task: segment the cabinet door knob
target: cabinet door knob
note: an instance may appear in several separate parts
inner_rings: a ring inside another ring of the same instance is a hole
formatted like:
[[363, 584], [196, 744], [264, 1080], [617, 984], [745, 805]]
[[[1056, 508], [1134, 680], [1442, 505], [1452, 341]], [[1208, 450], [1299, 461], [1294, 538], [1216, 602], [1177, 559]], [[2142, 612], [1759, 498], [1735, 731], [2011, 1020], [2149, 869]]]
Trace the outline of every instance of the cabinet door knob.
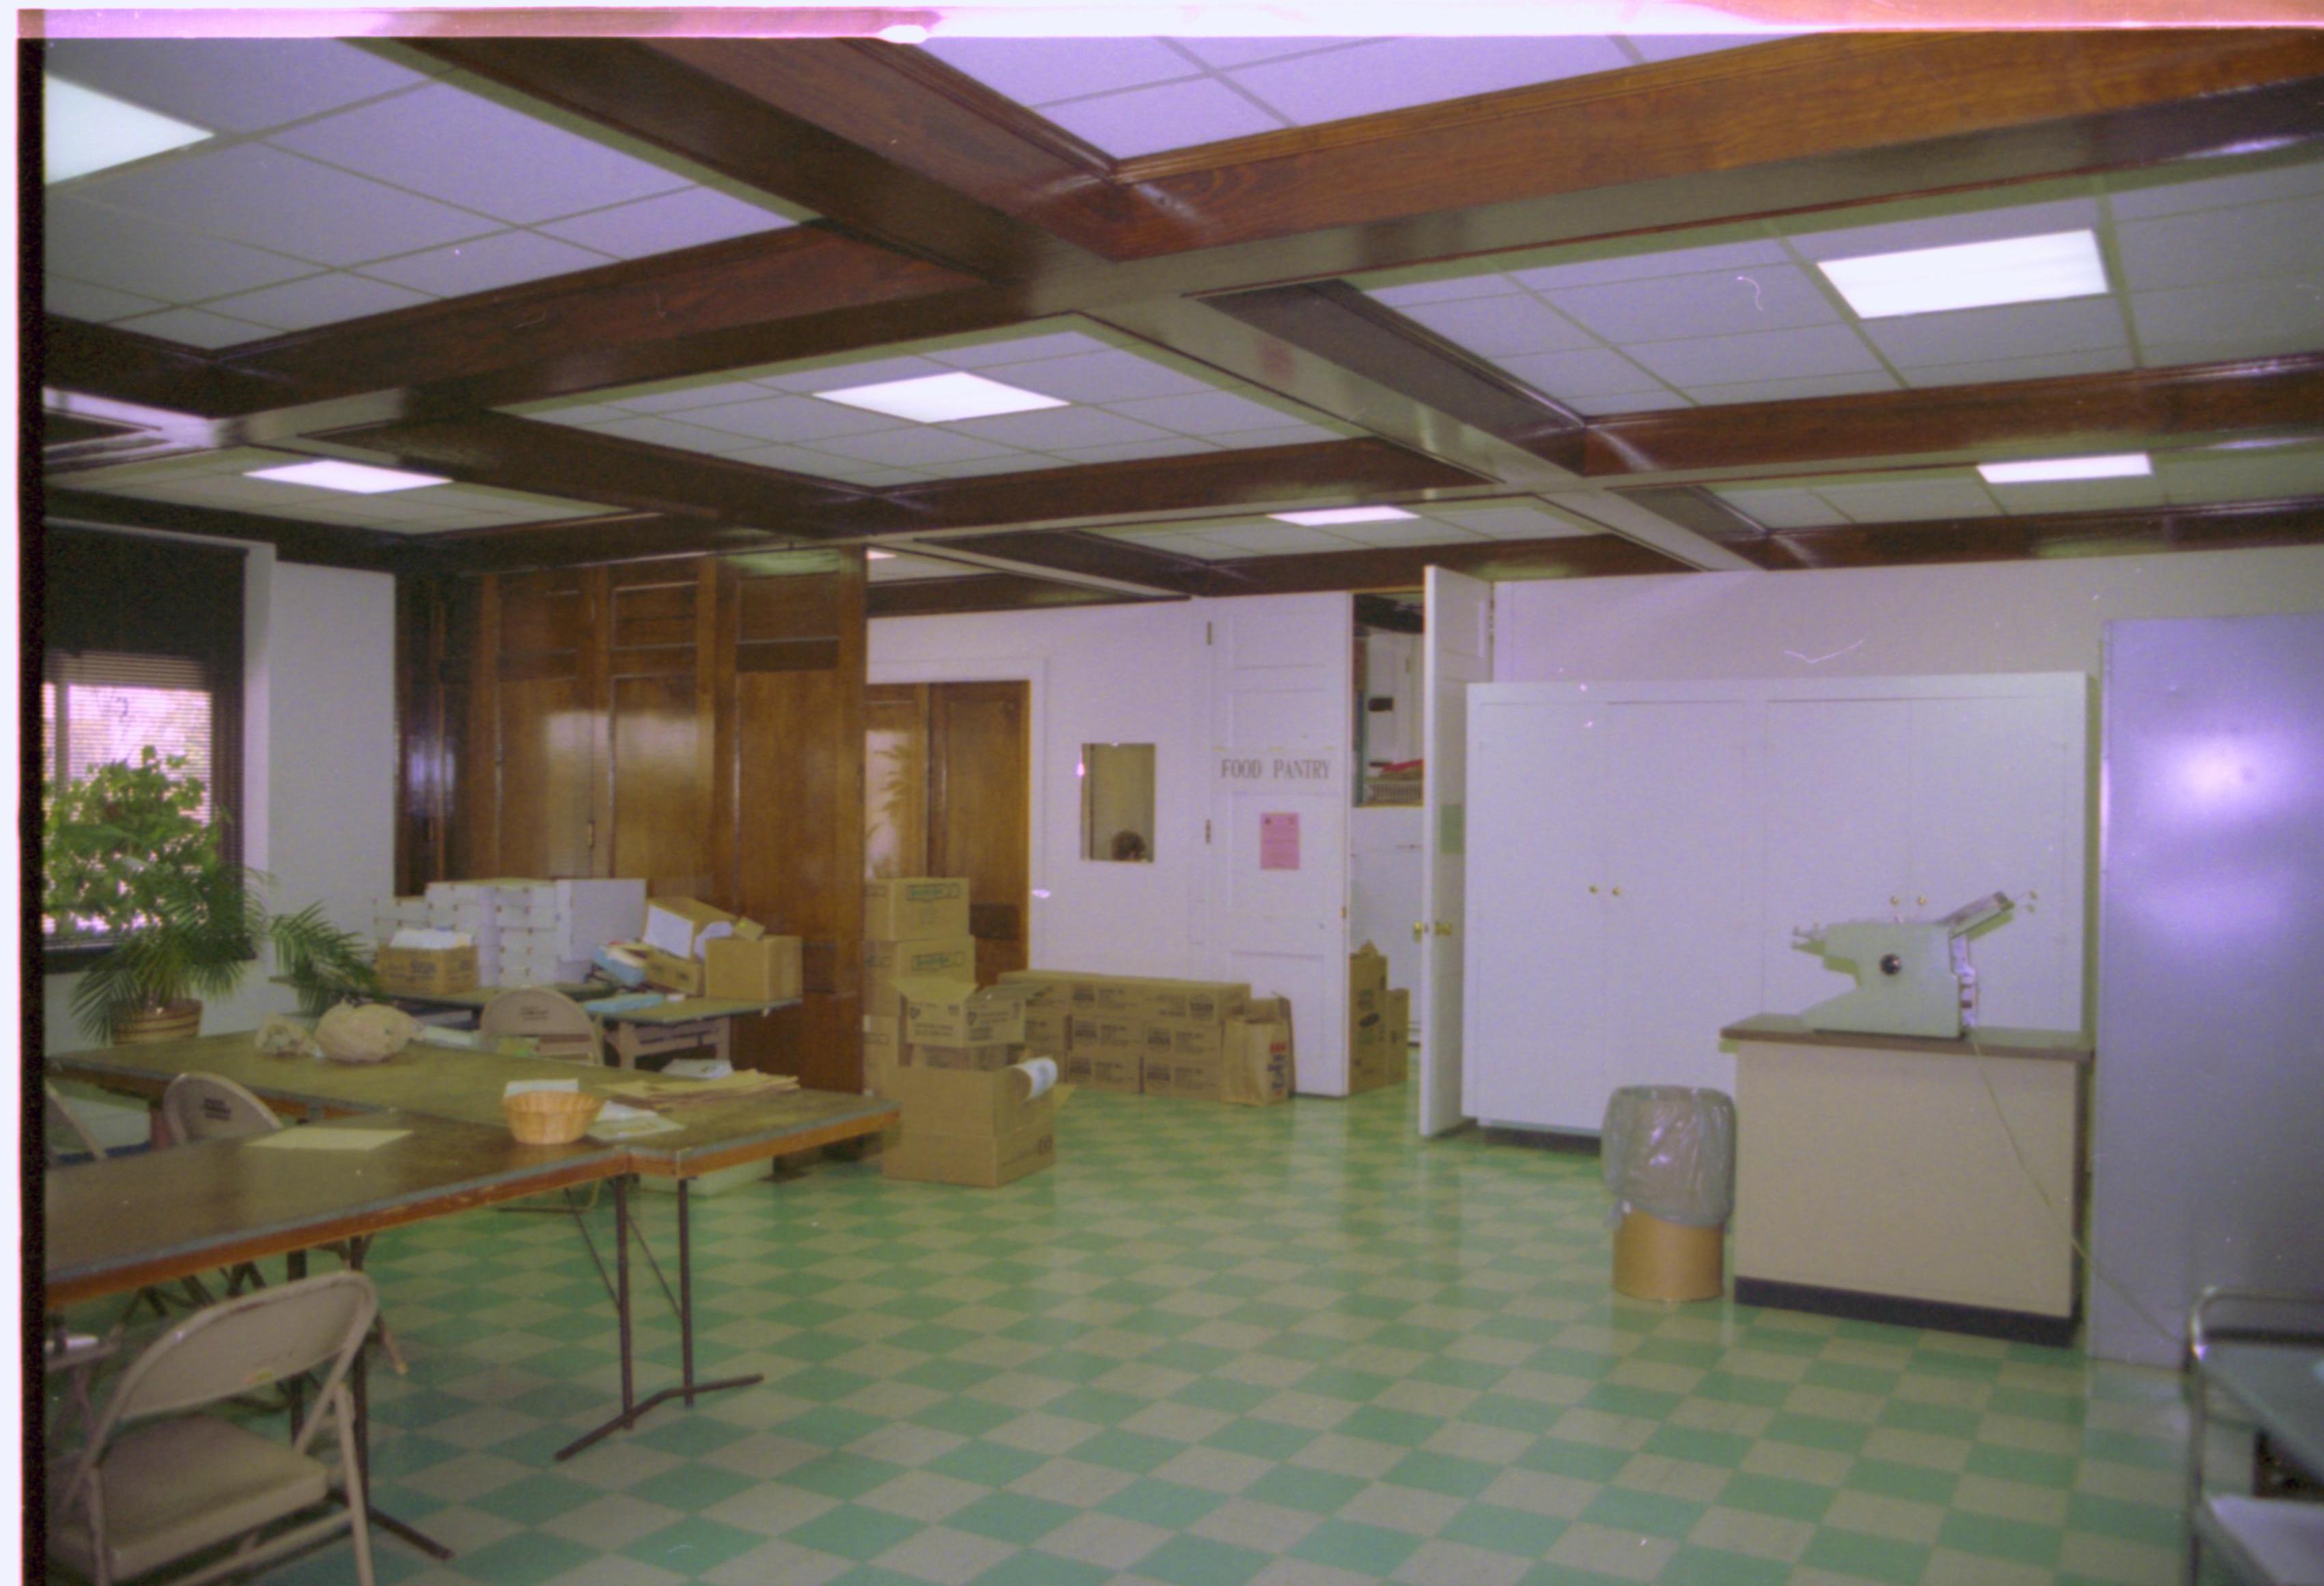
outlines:
[[1897, 906], [1901, 904], [1901, 898], [1896, 895], [1892, 895], [1888, 900], [1891, 906]]
[[1622, 895], [1622, 888], [1618, 886], [1611, 888], [1611, 892], [1613, 896], [1618, 897]]
[[1415, 921], [1412, 927], [1412, 935], [1414, 941], [1417, 943], [1423, 940], [1426, 933], [1425, 922]]
[[1434, 923], [1435, 934], [1440, 936], [1449, 937], [1454, 935], [1454, 930], [1452, 925], [1443, 920], [1439, 920]]
[[1595, 884], [1591, 884], [1587, 890], [1592, 895], [1597, 895], [1600, 891], [1600, 887]]

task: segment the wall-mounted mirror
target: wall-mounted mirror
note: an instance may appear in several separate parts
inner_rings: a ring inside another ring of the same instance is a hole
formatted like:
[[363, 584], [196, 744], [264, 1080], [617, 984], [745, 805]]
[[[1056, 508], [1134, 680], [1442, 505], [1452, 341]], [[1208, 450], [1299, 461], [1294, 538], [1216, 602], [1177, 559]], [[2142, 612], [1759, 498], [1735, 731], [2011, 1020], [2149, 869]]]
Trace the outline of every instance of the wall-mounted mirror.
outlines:
[[1149, 863], [1155, 856], [1155, 746], [1150, 743], [1096, 743], [1083, 745], [1079, 770], [1082, 780], [1083, 856], [1090, 860]]

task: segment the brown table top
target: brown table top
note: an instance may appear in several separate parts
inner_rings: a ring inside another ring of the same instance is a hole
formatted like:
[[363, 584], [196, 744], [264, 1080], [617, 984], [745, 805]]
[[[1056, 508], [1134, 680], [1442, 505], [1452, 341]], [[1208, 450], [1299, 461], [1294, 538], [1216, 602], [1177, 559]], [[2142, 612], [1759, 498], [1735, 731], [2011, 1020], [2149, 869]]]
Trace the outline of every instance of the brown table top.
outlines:
[[2090, 1039], [2077, 1032], [1997, 1027], [1979, 1028], [1967, 1037], [1948, 1038], [1865, 1032], [1810, 1029], [1797, 1015], [1760, 1014], [1720, 1029], [1722, 1040], [1896, 1051], [1952, 1056], [1978, 1056], [2089, 1063], [2094, 1056]]
[[[49, 1170], [43, 1177], [43, 1301], [52, 1307], [567, 1185], [614, 1176], [629, 1168], [626, 1150], [587, 1139], [558, 1146], [520, 1145], [506, 1130], [393, 1111], [337, 1118], [267, 1135], [197, 1143]], [[316, 1149], [325, 1139], [359, 1130], [400, 1131], [400, 1137], [365, 1150]]]
[[[316, 1058], [261, 1055], [248, 1032], [49, 1055], [49, 1066], [147, 1094], [158, 1094], [177, 1074], [198, 1070], [225, 1074], [278, 1107], [318, 1113], [366, 1112], [393, 1109], [506, 1130], [501, 1099], [512, 1080], [576, 1080], [583, 1091], [603, 1093], [639, 1077], [632, 1071], [543, 1058], [503, 1056], [415, 1043], [384, 1063], [345, 1065]], [[898, 1120], [899, 1109], [890, 1101], [844, 1093], [802, 1090], [768, 1097], [687, 1107], [670, 1115], [680, 1129], [619, 1142], [630, 1159], [622, 1170], [678, 1178], [881, 1131]]]

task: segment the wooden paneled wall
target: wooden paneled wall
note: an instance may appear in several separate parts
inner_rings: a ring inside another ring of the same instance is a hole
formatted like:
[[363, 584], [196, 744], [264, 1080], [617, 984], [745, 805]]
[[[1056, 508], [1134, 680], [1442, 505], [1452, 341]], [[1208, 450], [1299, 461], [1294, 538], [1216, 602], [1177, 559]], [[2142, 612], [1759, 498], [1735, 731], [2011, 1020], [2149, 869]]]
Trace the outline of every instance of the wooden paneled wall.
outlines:
[[642, 877], [651, 896], [695, 896], [807, 940], [804, 1006], [736, 1026], [737, 1061], [799, 1075], [812, 1087], [859, 1089], [865, 634], [863, 562], [857, 552], [819, 550], [730, 558], [696, 557], [525, 573], [406, 578], [399, 586], [399, 890], [417, 891], [431, 880], [510, 876]]

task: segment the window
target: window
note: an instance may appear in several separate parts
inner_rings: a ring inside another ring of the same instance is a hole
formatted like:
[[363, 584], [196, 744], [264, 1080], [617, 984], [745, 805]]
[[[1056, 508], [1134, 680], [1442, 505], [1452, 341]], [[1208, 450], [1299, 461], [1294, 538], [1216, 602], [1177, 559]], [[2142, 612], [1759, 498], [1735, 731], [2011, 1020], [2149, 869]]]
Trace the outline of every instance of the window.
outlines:
[[[149, 743], [164, 758], [181, 756], [207, 790], [204, 813], [220, 825], [220, 846], [230, 860], [239, 860], [244, 554], [238, 548], [55, 528], [45, 530], [42, 550], [42, 779], [76, 780], [107, 761], [134, 760]], [[55, 954], [51, 967], [74, 968], [78, 952]]]

